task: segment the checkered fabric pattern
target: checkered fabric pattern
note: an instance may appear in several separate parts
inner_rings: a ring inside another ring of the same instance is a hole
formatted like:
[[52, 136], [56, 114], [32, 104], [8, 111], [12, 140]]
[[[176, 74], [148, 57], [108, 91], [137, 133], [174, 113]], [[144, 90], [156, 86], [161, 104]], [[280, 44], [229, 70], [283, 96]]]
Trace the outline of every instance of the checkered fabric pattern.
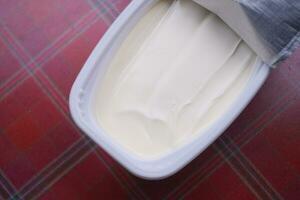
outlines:
[[205, 200], [238, 199], [284, 199], [291, 200], [300, 198], [300, 49], [292, 57], [272, 72], [266, 83], [243, 113], [219, 139], [185, 168], [175, 175], [163, 181], [148, 181], [137, 178], [129, 173], [83, 134], [71, 120], [68, 108], [68, 97], [72, 83], [88, 56], [109, 26], [128, 4], [130, 0], [0, 0], [0, 199], [12, 199], [73, 200], [82, 199], [86, 200], [101, 199], [201, 199]]

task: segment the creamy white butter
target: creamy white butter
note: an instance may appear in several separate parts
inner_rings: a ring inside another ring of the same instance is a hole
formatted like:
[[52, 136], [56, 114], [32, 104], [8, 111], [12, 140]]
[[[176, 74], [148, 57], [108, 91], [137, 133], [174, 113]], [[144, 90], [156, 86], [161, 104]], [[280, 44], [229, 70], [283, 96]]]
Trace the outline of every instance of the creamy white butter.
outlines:
[[256, 56], [253, 52], [230, 28], [214, 15], [190, 0], [178, 0], [174, 1], [160, 1], [139, 22], [122, 45], [112, 62], [103, 80], [98, 85], [94, 111], [98, 122], [117, 142], [139, 155], [145, 157], [157, 156], [182, 144], [190, 138], [202, 133], [231, 106], [237, 95], [239, 95], [249, 78], [255, 66]]

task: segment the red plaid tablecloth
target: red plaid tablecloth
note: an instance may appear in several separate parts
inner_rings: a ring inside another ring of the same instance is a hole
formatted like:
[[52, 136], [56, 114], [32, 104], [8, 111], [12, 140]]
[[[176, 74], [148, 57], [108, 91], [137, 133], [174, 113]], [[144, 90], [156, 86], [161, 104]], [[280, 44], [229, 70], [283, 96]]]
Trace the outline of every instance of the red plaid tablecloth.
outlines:
[[96, 44], [109, 26], [130, 1], [128, 0], [0, 0], [0, 199], [41, 199], [45, 200], [86, 199], [176, 199], [181, 198], [210, 200], [231, 199], [300, 199], [300, 49], [290, 59], [273, 71], [266, 83], [244, 112], [222, 136], [202, 154], [176, 175], [162, 181], [147, 181], [134, 177], [118, 164], [100, 148], [84, 136], [71, 120], [68, 108], [68, 97], [70, 88], [80, 69]]

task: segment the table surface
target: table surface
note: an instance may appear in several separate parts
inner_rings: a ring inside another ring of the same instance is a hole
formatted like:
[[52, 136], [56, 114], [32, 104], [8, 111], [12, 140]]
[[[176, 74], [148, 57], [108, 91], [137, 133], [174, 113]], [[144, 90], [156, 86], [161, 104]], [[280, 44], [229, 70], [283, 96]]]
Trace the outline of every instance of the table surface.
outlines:
[[100, 148], [84, 136], [71, 120], [68, 105], [68, 95], [73, 82], [86, 59], [109, 26], [128, 4], [128, 0], [0, 0], [0, 199], [41, 199], [45, 200], [76, 199], [174, 199], [182, 198], [191, 199], [239, 199], [299, 199], [300, 195], [300, 63], [300, 50], [296, 51], [291, 58], [271, 72], [270, 76], [255, 98], [240, 116], [218, 140], [184, 169], [170, 178], [160, 181], [147, 181], [137, 178], [130, 174]]

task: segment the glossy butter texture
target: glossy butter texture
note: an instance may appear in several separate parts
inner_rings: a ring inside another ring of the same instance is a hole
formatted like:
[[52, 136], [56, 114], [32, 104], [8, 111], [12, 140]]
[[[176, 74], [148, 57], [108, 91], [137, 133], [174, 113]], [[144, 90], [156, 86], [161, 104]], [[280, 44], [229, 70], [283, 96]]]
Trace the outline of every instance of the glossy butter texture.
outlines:
[[257, 57], [251, 49], [230, 28], [214, 15], [190, 0], [180, 0], [176, 1], [160, 1], [143, 17], [126, 39], [112, 61], [104, 78], [97, 87], [96, 103], [93, 109], [99, 125], [119, 143], [136, 154], [146, 158], [158, 156], [183, 144], [190, 139], [202, 133], [231, 106], [236, 97], [240, 94], [254, 70]]

